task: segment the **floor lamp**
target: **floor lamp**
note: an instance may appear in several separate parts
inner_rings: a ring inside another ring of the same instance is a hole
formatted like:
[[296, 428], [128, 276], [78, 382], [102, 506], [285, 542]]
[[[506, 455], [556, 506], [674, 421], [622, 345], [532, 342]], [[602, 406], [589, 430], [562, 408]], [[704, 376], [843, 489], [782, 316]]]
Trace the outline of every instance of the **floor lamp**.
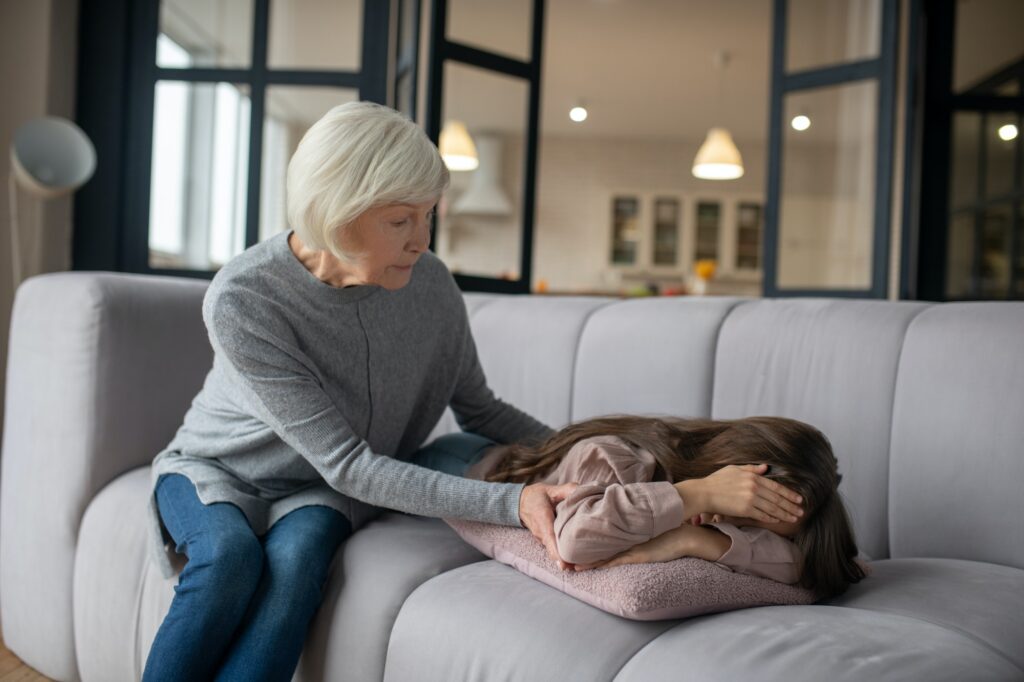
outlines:
[[96, 166], [95, 148], [86, 134], [72, 122], [60, 117], [41, 117], [25, 123], [15, 132], [10, 149], [10, 165], [8, 181], [13, 282], [16, 290], [21, 280], [21, 261], [17, 201], [17, 187], [40, 199], [50, 199], [69, 194], [91, 178]]

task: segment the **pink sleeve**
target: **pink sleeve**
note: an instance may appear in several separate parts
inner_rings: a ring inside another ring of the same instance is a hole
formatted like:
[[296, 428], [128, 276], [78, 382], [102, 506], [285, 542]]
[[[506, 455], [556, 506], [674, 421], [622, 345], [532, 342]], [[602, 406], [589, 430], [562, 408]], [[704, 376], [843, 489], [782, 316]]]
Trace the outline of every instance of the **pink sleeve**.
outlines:
[[666, 481], [653, 481], [657, 463], [649, 452], [634, 449], [618, 438], [600, 437], [585, 440], [573, 446], [554, 474], [546, 479], [548, 483], [581, 482], [580, 486], [557, 507], [554, 527], [559, 553], [567, 562], [586, 564], [606, 559], [681, 525], [685, 518], [683, 503], [673, 485]]
[[801, 552], [795, 543], [767, 529], [754, 527], [739, 527], [726, 523], [708, 523], [704, 526], [713, 527], [728, 536], [732, 542], [731, 547], [716, 563], [733, 571], [766, 578], [783, 583], [792, 584], [798, 582], [800, 578], [802, 559]]

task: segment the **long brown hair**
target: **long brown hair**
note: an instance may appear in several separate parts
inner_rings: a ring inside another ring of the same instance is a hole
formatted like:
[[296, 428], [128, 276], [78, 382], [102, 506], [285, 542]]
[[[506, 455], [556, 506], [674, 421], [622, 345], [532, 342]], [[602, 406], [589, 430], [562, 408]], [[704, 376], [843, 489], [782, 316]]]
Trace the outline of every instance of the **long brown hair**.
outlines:
[[778, 417], [751, 417], [734, 420], [685, 419], [669, 417], [607, 416], [588, 420], [567, 426], [536, 447], [510, 445], [498, 465], [487, 477], [488, 481], [531, 482], [541, 479], [556, 466], [575, 443], [593, 436], [617, 436], [635, 448], [647, 450], [654, 456], [666, 478], [672, 482], [708, 476], [724, 466], [766, 463], [771, 466], [766, 476], [799, 493], [803, 498], [804, 520], [793, 539], [803, 556], [800, 584], [823, 598], [835, 597], [866, 576], [854, 559], [858, 552], [848, 514], [838, 492], [841, 475], [829, 441], [818, 429], [800, 421]]

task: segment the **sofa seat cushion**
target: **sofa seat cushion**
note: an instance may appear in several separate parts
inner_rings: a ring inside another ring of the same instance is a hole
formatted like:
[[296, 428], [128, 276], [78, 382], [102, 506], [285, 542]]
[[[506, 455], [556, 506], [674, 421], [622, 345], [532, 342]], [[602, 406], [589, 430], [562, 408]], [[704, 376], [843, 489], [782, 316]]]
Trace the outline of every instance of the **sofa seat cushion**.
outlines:
[[834, 605], [910, 617], [952, 630], [973, 638], [996, 651], [1020, 668], [1019, 677], [1024, 678], [1024, 570], [987, 563], [954, 559], [910, 558], [879, 561], [871, 563], [873, 573], [869, 579], [852, 586], [847, 593], [830, 602]]
[[538, 582], [499, 562], [487, 561], [457, 568], [426, 582], [408, 598], [395, 624], [388, 650], [384, 680], [391, 682], [406, 682], [410, 680], [493, 680], [533, 682], [549, 680], [609, 680], [638, 650], [678, 621], [632, 621], [609, 614]]
[[1002, 655], [968, 635], [915, 618], [888, 613], [824, 605], [767, 607], [711, 615], [689, 620], [666, 632], [633, 657], [614, 678], [617, 682], [650, 682], [660, 680], [699, 680], [729, 682], [737, 680], [757, 680], [795, 682], [864, 682], [904, 682], [911, 679], [932, 682], [1002, 682], [1021, 679], [1022, 671]]
[[[381, 679], [392, 626], [407, 596], [425, 581], [449, 569], [485, 558], [439, 520], [387, 513], [366, 525], [347, 541], [335, 559], [322, 605], [314, 620], [297, 673], [298, 680], [355, 679]], [[145, 507], [150, 493], [150, 467], [139, 468], [117, 478], [94, 498], [83, 518], [76, 555], [74, 593], [74, 624], [80, 676], [83, 681], [119, 682], [139, 679], [154, 636], [170, 605], [177, 579], [163, 579], [147, 555]]]
[[[425, 583], [409, 597], [393, 629], [384, 679], [487, 679], [520, 680], [571, 679], [632, 681], [761, 679], [766, 680], [993, 680], [1022, 679], [1024, 672], [1012, 659], [977, 634], [928, 617], [927, 606], [915, 601], [936, 601], [963, 588], [964, 572], [919, 572], [930, 586], [921, 597], [916, 590], [897, 587], [903, 579], [895, 561], [891, 569], [881, 562], [874, 577], [862, 585], [863, 595], [850, 594], [851, 607], [830, 604], [762, 607], [701, 616], [681, 621], [638, 622], [625, 620], [589, 606], [494, 561], [467, 565]], [[901, 610], [869, 609], [870, 593], [875, 589], [880, 607], [899, 588], [909, 592]], [[1012, 577], [996, 585], [1009, 605], [1003, 611], [1007, 628], [1015, 628], [1011, 608], [1020, 598], [1001, 591], [1014, 586]], [[985, 600], [963, 609], [982, 619], [992, 606]], [[1019, 630], [1005, 633], [1005, 642], [1021, 641]]]

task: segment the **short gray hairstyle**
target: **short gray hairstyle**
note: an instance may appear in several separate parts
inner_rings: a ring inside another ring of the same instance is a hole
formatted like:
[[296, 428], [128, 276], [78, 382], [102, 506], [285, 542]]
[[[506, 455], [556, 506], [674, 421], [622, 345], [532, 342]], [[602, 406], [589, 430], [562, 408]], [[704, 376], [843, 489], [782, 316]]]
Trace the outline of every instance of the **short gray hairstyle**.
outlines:
[[369, 208], [394, 203], [423, 203], [439, 197], [449, 184], [449, 173], [436, 147], [419, 127], [405, 116], [389, 108], [369, 102], [350, 102], [331, 109], [308, 130], [300, 142], [288, 165], [286, 191], [288, 221], [305, 246], [317, 250], [327, 250], [344, 262], [352, 262], [352, 255], [343, 253], [338, 246], [337, 235]]

